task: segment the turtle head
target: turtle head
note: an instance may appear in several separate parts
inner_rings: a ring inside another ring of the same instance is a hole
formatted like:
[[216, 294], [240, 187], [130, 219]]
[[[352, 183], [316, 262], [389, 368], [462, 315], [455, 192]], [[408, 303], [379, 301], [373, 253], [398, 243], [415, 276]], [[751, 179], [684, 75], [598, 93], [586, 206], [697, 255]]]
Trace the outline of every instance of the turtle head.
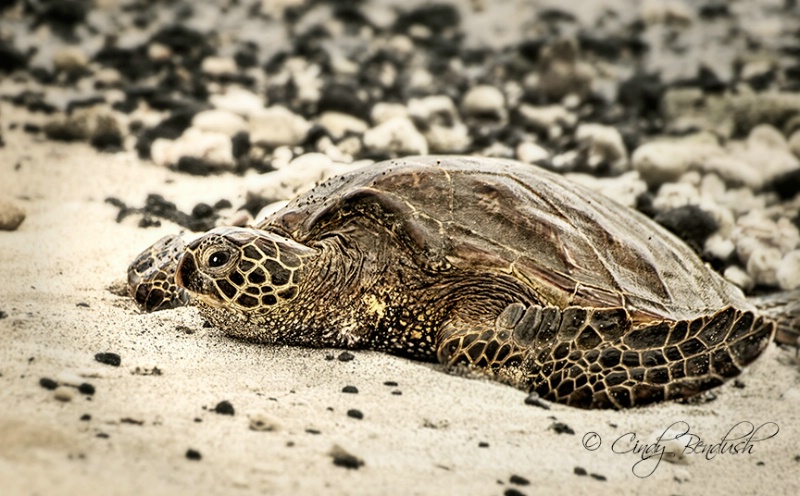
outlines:
[[316, 254], [316, 250], [276, 234], [259, 230], [239, 228], [216, 228], [189, 244], [177, 267], [176, 276], [177, 284], [187, 289], [203, 302], [213, 307], [220, 307], [239, 313], [262, 313], [277, 305], [297, 297], [305, 259]]

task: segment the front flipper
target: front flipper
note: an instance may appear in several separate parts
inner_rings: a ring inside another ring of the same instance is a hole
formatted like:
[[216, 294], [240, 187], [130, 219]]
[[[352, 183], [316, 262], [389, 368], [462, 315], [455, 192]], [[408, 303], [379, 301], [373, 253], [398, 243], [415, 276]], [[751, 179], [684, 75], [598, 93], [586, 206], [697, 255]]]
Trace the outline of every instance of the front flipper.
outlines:
[[[442, 335], [438, 358], [445, 363], [466, 362], [475, 366], [502, 370], [510, 365], [517, 370], [518, 386], [537, 392], [543, 399], [583, 408], [626, 408], [666, 400], [685, 398], [722, 384], [725, 380], [737, 375], [764, 350], [773, 334], [774, 324], [749, 312], [728, 308], [692, 321], [651, 323], [634, 327], [626, 310], [622, 308], [597, 309], [576, 307], [558, 308], [532, 306], [526, 309], [521, 304], [513, 304], [501, 313], [492, 329], [485, 329], [480, 332], [457, 332], [451, 324]], [[506, 346], [512, 361], [521, 360], [520, 364], [496, 360]]]

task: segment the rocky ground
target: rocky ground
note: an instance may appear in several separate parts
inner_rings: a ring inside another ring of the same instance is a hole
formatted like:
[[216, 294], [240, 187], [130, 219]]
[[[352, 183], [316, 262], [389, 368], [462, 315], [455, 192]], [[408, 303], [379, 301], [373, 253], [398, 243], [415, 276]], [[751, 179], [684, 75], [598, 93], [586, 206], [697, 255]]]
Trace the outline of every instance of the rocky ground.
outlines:
[[[651, 216], [687, 241], [710, 265], [747, 292], [765, 294], [800, 288], [800, 8], [793, 0], [717, 2], [605, 0], [601, 2], [503, 1], [438, 2], [258, 0], [198, 2], [8, 0], [0, 2], [0, 296], [0, 419], [0, 476], [14, 494], [264, 492], [529, 494], [571, 486], [578, 492], [657, 493], [797, 491], [799, 482], [785, 475], [800, 467], [798, 420], [800, 378], [792, 349], [774, 346], [739, 383], [718, 389], [712, 402], [688, 405], [673, 404], [627, 412], [582, 412], [556, 406], [547, 411], [524, 404], [525, 394], [494, 384], [447, 376], [427, 366], [372, 353], [341, 355], [339, 350], [271, 349], [230, 340], [205, 327], [192, 309], [139, 314], [130, 300], [109, 292], [136, 254], [164, 234], [201, 232], [215, 225], [252, 222], [320, 179], [366, 163], [411, 154], [440, 153], [508, 157], [563, 173]], [[591, 430], [608, 440], [632, 431], [648, 441], [677, 421], [684, 421], [705, 441], [716, 442], [739, 421], [780, 428], [778, 435], [755, 445], [754, 454], [666, 459], [648, 478], [632, 467], [637, 455], [586, 450], [580, 443]]]

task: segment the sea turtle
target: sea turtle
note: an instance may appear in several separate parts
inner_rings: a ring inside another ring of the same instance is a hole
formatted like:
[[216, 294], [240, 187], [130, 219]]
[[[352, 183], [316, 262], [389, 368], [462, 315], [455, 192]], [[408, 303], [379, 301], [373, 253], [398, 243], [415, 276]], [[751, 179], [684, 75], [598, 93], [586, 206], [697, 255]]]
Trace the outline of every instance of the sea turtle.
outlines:
[[217, 227], [184, 247], [178, 237], [162, 239], [130, 265], [129, 281], [132, 294], [147, 309], [174, 306], [187, 300], [183, 287], [190, 292], [205, 319], [231, 336], [272, 344], [378, 350], [407, 357], [450, 365], [463, 364], [539, 394], [544, 399], [584, 408], [622, 408], [692, 396], [737, 375], [765, 349], [774, 334], [775, 322], [760, 315], [738, 289], [707, 267], [696, 254], [672, 234], [639, 213], [546, 170], [506, 159], [428, 156], [382, 162], [327, 180], [252, 228]]

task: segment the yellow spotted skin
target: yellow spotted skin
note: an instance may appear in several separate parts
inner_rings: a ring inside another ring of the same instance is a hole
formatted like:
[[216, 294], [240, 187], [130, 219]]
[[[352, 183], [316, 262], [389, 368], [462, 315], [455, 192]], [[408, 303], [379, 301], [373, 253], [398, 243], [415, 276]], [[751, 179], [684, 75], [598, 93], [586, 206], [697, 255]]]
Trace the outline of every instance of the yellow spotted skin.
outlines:
[[738, 290], [709, 269], [690, 249], [649, 219], [551, 173], [511, 161], [457, 157], [416, 157], [369, 166], [322, 183], [252, 229], [218, 228], [189, 243], [177, 259], [174, 248], [146, 251], [155, 261], [132, 267], [140, 293], [161, 289], [164, 281], [144, 279], [154, 271], [174, 278], [175, 285], [188, 291], [206, 320], [233, 337], [269, 344], [377, 350], [452, 367], [464, 366], [540, 395], [545, 399], [583, 408], [625, 408], [692, 396], [732, 378], [762, 353], [774, 334], [775, 322], [760, 315]]

